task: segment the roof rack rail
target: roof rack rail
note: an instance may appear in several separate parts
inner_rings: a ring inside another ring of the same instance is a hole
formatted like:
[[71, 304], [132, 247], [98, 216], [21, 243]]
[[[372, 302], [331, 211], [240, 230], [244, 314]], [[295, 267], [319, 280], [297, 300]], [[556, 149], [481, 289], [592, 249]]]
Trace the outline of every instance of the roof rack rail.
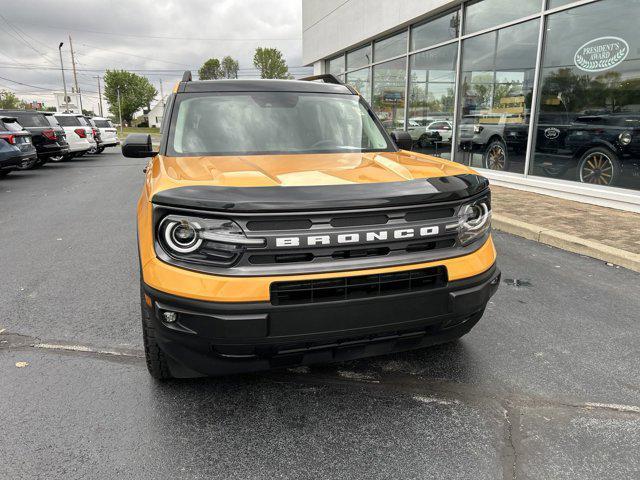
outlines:
[[182, 78], [182, 82], [191, 82], [192, 80], [192, 75], [191, 71], [188, 70], [184, 72]]
[[322, 74], [320, 75], [316, 75], [302, 78], [299, 80], [306, 81], [312, 81], [321, 80], [325, 83], [329, 83], [333, 84], [344, 85], [344, 83], [333, 74]]

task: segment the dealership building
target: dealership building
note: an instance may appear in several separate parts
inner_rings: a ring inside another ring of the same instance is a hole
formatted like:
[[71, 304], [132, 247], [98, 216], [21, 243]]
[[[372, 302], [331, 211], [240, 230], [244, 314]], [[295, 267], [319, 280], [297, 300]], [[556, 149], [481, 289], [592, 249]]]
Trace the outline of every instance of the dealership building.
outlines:
[[315, 74], [330, 73], [355, 87], [369, 103], [386, 130], [407, 130], [413, 139], [414, 150], [451, 159], [476, 168], [497, 184], [640, 213], [640, 0], [303, 0], [303, 63], [314, 66]]

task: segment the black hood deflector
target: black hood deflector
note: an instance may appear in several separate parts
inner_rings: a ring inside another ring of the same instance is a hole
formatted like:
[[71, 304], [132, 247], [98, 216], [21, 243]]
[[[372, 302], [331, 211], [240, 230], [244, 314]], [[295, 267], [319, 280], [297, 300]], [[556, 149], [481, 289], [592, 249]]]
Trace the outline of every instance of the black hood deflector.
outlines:
[[161, 191], [153, 196], [152, 201], [156, 205], [203, 210], [245, 213], [268, 212], [321, 211], [360, 208], [382, 208], [456, 201], [476, 195], [488, 189], [489, 183], [486, 178], [472, 174], [395, 182], [340, 185], [288, 187], [230, 187], [208, 186], [187, 186]]

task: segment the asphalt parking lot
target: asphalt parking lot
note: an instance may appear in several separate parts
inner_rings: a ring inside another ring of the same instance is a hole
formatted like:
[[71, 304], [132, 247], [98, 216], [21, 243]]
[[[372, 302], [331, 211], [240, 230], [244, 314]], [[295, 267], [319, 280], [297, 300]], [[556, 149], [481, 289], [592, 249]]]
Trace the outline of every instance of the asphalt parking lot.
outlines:
[[147, 374], [142, 357], [135, 236], [135, 204], [143, 178], [144, 160], [126, 159], [112, 149], [103, 154], [10, 175], [0, 182], [0, 244], [2, 272], [0, 281], [0, 401], [0, 479], [65, 478], [196, 478], [246, 478], [627, 479], [640, 478], [640, 274], [504, 234], [495, 235], [504, 282], [477, 328], [459, 342], [430, 349], [346, 363], [216, 379], [155, 383]]

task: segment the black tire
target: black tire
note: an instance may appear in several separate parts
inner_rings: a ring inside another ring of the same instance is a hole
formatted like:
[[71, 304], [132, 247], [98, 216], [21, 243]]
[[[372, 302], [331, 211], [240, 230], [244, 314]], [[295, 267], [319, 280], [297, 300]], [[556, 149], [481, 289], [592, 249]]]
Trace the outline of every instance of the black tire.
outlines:
[[430, 145], [431, 147], [431, 142], [426, 134], [424, 134], [419, 138], [418, 142], [420, 147], [423, 148], [428, 148]]
[[483, 155], [483, 167], [487, 169], [501, 171], [507, 171], [509, 167], [509, 159], [506, 145], [501, 139], [493, 139], [488, 145]]
[[582, 183], [598, 185], [610, 186], [615, 184], [623, 171], [617, 155], [612, 151], [605, 147], [595, 147], [585, 152], [580, 159], [578, 166], [578, 180]]
[[37, 161], [36, 159], [32, 159], [22, 163], [16, 167], [19, 170], [30, 170], [36, 167]]
[[144, 295], [141, 288], [141, 309], [142, 323], [143, 341], [147, 368], [151, 376], [156, 379], [162, 381], [173, 378], [171, 374], [166, 356], [157, 343], [155, 337], [155, 329], [148, 306], [146, 305]]
[[0, 170], [0, 178], [7, 176], [9, 173], [10, 175], [11, 170]]
[[105, 150], [105, 147], [101, 147], [97, 149], [97, 153], [100, 154]]

